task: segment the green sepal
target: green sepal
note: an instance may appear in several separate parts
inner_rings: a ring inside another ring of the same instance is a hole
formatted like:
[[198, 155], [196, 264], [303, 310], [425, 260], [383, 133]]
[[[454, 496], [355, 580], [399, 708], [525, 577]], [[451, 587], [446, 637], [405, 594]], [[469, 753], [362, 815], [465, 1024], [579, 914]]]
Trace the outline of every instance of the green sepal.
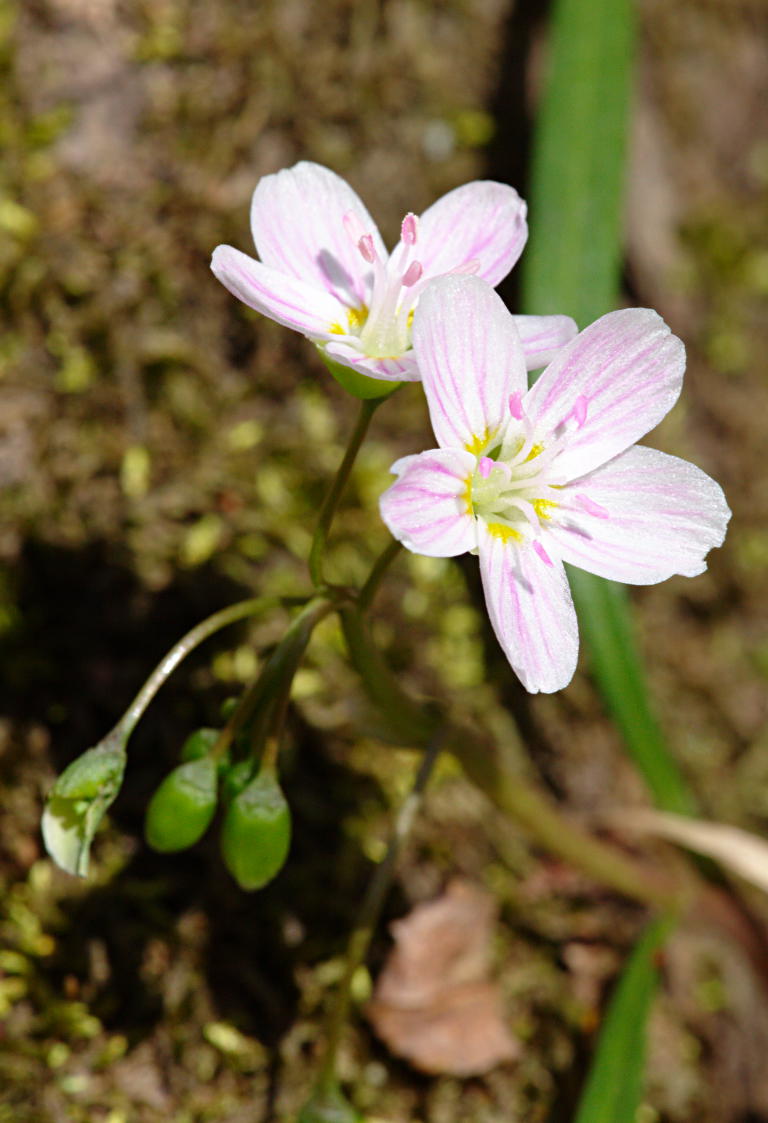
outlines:
[[223, 700], [219, 708], [221, 717], [223, 721], [228, 721], [236, 709], [239, 703], [239, 699], [236, 697], [229, 697]]
[[249, 759], [237, 762], [227, 767], [221, 776], [221, 795], [223, 802], [228, 804], [238, 796], [248, 784], [252, 778], [255, 766], [253, 761]]
[[69, 765], [56, 781], [48, 796], [42, 818], [41, 827], [46, 850], [52, 859], [66, 872], [81, 877], [87, 876], [91, 843], [106, 812], [119, 792], [125, 768], [125, 736], [114, 731], [104, 741], [84, 753]]
[[182, 762], [187, 762], [202, 759], [208, 756], [219, 738], [220, 730], [211, 728], [199, 728], [191, 733], [183, 743], [180, 754]]
[[378, 399], [387, 397], [400, 387], [403, 383], [379, 379], [361, 373], [348, 366], [336, 362], [327, 357], [322, 347], [318, 345], [318, 351], [322, 360], [335, 380], [346, 390], [355, 397], [362, 400]]
[[231, 802], [225, 814], [220, 839], [222, 857], [228, 870], [243, 889], [254, 890], [262, 887], [275, 877], [284, 864], [289, 850], [291, 833], [291, 820], [289, 808], [273, 770], [269, 768], [263, 768]]
[[209, 757], [190, 761], [176, 767], [161, 783], [150, 800], [145, 817], [145, 839], [152, 848], [161, 852], [171, 852], [183, 850], [193, 845], [205, 832], [215, 812], [217, 801], [217, 764]]

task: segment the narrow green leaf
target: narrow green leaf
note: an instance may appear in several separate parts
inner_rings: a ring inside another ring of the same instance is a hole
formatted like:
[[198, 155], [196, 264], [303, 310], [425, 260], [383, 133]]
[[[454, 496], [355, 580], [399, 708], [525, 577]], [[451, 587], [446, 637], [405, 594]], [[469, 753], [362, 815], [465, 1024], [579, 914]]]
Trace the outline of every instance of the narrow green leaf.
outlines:
[[659, 981], [656, 954], [668, 935], [671, 924], [669, 918], [660, 918], [648, 927], [633, 951], [611, 999], [600, 1033], [596, 1050], [574, 1123], [632, 1123], [641, 1104], [646, 1048], [646, 1031], [653, 1000]]
[[696, 802], [665, 742], [663, 735], [651, 709], [641, 660], [637, 646], [626, 588], [568, 566], [568, 575], [579, 618], [581, 632], [589, 651], [592, 668], [608, 708], [626, 743], [657, 805], [662, 809], [684, 815], [695, 815]]
[[524, 305], [538, 314], [561, 311], [573, 315], [581, 327], [615, 307], [622, 259], [622, 203], [626, 138], [634, 36], [633, 3], [629, 0], [560, 0], [555, 6], [551, 32], [548, 82], [536, 127], [529, 194], [531, 234], [523, 263]]
[[[523, 307], [529, 314], [568, 313], [583, 327], [616, 307], [622, 258], [622, 204], [626, 139], [634, 38], [633, 3], [629, 0], [558, 0], [552, 22], [548, 82], [536, 129], [530, 191], [530, 242], [523, 260]], [[568, 571], [582, 630], [598, 685], [657, 804], [665, 810], [690, 815], [696, 804], [676, 763], [667, 748], [651, 710], [624, 589], [578, 570]]]

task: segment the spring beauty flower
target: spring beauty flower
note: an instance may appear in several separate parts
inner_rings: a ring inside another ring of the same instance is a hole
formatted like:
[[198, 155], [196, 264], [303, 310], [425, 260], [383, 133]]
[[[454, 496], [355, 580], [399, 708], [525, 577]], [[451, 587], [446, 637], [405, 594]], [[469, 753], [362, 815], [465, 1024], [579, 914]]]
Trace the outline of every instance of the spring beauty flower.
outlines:
[[655, 312], [645, 309], [622, 310], [603, 316], [562, 349], [529, 391], [522, 348], [514, 321], [495, 292], [475, 277], [436, 280], [423, 295], [414, 322], [414, 344], [438, 448], [398, 460], [391, 470], [399, 477], [381, 498], [381, 513], [392, 534], [413, 552], [441, 558], [477, 552], [489, 619], [511, 665], [529, 692], [553, 692], [566, 686], [575, 671], [578, 652], [577, 622], [563, 563], [569, 563], [602, 577], [632, 584], [653, 584], [676, 574], [693, 576], [704, 571], [706, 552], [722, 543], [730, 513], [719, 485], [691, 463], [635, 443], [661, 420], [679, 396], [685, 363], [684, 347]]
[[[471, 182], [448, 193], [419, 216], [408, 213], [402, 221], [400, 242], [389, 255], [373, 220], [355, 191], [333, 171], [314, 163], [304, 162], [261, 179], [254, 192], [251, 209], [252, 232], [260, 262], [226, 244], [215, 249], [210, 267], [221, 282], [245, 304], [314, 340], [328, 359], [375, 379], [399, 382], [420, 378], [411, 345], [411, 325], [417, 300], [428, 281], [444, 274], [475, 274], [491, 285], [499, 284], [518, 260], [527, 239], [526, 206], [512, 187], [490, 181]], [[566, 316], [516, 317], [529, 369], [542, 367], [561, 345], [576, 334], [576, 324]]]

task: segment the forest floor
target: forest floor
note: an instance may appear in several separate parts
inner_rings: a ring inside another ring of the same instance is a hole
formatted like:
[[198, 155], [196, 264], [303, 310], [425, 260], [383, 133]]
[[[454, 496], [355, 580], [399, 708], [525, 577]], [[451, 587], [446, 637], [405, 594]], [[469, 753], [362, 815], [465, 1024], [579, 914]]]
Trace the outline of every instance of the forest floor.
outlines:
[[[209, 273], [210, 250], [223, 241], [249, 251], [248, 202], [258, 177], [306, 158], [334, 167], [358, 188], [391, 244], [401, 217], [469, 178], [499, 178], [525, 191], [530, 122], [543, 67], [543, 6], [503, 1], [240, 0], [3, 0], [0, 4], [0, 123], [6, 156], [0, 171], [0, 799], [0, 1123], [242, 1123], [293, 1119], [312, 1081], [329, 993], [339, 977], [348, 927], [414, 768], [414, 756], [359, 735], [362, 705], [335, 622], [323, 624], [297, 681], [285, 778], [296, 830], [289, 866], [262, 894], [242, 894], [230, 879], [210, 838], [182, 856], [156, 856], [141, 839], [144, 806], [190, 730], [217, 722], [222, 702], [249, 681], [286, 618], [240, 627], [205, 646], [165, 689], [132, 741], [127, 782], [95, 847], [92, 877], [81, 883], [56, 870], [42, 852], [38, 817], [53, 776], [110, 728], [158, 658], [198, 618], [251, 593], [307, 593], [306, 558], [317, 509], [354, 419], [354, 405], [328, 376], [307, 342], [241, 307]], [[768, 835], [768, 464], [765, 453], [768, 250], [767, 10], [762, 0], [644, 0], [628, 181], [626, 303], [657, 308], [686, 343], [690, 362], [682, 401], [650, 440], [697, 463], [721, 481], [735, 513], [728, 540], [702, 576], [632, 593], [656, 711], [705, 815]], [[644, 910], [538, 850], [494, 812], [453, 765], [442, 763], [385, 908], [388, 921], [436, 895], [456, 875], [491, 891], [500, 912], [492, 936], [494, 974], [519, 1056], [478, 1079], [418, 1074], [374, 1036], [362, 1010], [391, 942], [384, 924], [356, 984], [354, 1018], [340, 1059], [346, 1092], [364, 1114], [394, 1123], [570, 1123], [610, 984], [645, 920]], [[515, 717], [541, 782], [578, 821], [648, 800], [583, 666], [563, 695], [528, 697], [516, 683], [486, 628], [474, 566], [401, 556], [376, 602], [376, 633], [411, 690]], [[768, 1123], [768, 1003], [740, 953], [715, 930], [682, 928], [669, 945], [651, 1035], [645, 1123]], [[407, 386], [379, 411], [353, 479], [328, 559], [339, 581], [359, 581], [388, 539], [375, 507], [393, 460], [431, 441], [420, 390]], [[501, 290], [514, 305], [514, 278]]]

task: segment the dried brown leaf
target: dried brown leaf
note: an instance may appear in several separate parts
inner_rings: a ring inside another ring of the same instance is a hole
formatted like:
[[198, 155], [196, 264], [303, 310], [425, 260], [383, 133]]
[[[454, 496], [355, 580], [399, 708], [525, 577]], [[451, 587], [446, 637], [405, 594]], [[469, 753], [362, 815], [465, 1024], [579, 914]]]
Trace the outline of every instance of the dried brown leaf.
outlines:
[[424, 1072], [469, 1076], [482, 1074], [503, 1061], [516, 1059], [520, 1047], [505, 1025], [498, 987], [489, 980], [489, 949], [495, 917], [495, 905], [488, 894], [465, 880], [453, 880], [440, 898], [417, 906], [410, 914], [390, 927], [396, 943], [379, 977], [367, 1014], [376, 1032], [392, 1051]]
[[615, 826], [640, 832], [652, 834], [678, 844], [713, 859], [764, 891], [768, 892], [768, 841], [742, 829], [724, 824], [691, 819], [670, 813], [647, 810], [627, 811], [620, 819], [612, 817], [612, 822]]

